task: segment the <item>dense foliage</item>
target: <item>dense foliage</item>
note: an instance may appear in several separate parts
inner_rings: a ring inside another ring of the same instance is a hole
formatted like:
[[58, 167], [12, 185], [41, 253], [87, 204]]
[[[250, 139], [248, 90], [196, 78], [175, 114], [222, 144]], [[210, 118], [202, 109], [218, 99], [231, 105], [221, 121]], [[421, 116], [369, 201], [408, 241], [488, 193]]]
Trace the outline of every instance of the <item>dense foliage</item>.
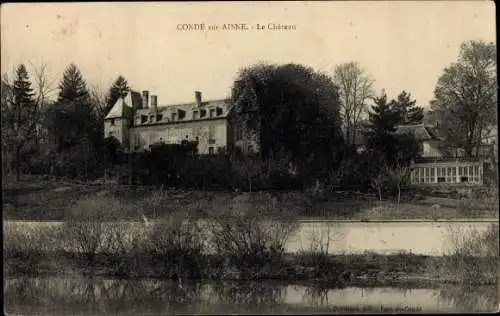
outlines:
[[264, 64], [258, 64], [241, 70], [233, 87], [232, 99], [237, 113], [243, 119], [241, 123], [249, 129], [255, 131], [260, 142], [260, 153], [263, 160], [269, 160], [281, 152], [286, 152], [291, 164], [296, 167], [299, 173], [306, 178], [321, 176], [322, 171], [337, 167], [340, 159], [340, 153], [343, 147], [343, 141], [339, 111], [340, 103], [338, 90], [331, 78], [310, 68], [295, 64], [278, 65]]

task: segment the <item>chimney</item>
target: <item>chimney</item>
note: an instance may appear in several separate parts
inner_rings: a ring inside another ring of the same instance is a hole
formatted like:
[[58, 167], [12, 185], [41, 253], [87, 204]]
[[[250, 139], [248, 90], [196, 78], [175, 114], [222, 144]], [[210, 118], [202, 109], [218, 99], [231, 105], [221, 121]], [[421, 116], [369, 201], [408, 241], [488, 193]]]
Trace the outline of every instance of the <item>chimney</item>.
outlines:
[[202, 102], [202, 95], [200, 91], [195, 91], [195, 97], [197, 105], [198, 106], [200, 106]]
[[157, 96], [155, 95], [151, 95], [151, 107], [155, 110], [157, 110]]
[[149, 107], [149, 92], [148, 90], [144, 90], [143, 92], [142, 90], [142, 105], [144, 109], [145, 109]]

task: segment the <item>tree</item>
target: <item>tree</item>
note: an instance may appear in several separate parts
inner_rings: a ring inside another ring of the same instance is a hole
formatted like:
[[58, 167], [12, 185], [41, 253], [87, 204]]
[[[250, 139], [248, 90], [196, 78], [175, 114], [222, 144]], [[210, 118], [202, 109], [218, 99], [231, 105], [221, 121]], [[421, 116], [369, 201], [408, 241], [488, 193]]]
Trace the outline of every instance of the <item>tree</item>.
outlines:
[[102, 123], [104, 123], [104, 119], [107, 114], [110, 110], [107, 110], [108, 95], [104, 92], [102, 90], [99, 85], [92, 85], [89, 90], [90, 97], [90, 101], [94, 110], [96, 116], [98, 120], [102, 121]]
[[234, 173], [248, 183], [248, 189], [250, 193], [253, 192], [254, 184], [259, 181], [264, 173], [264, 166], [261, 160], [255, 158], [259, 157], [243, 157], [237, 160], [236, 159], [232, 161], [231, 167]]
[[341, 110], [346, 136], [346, 142], [348, 146], [354, 142], [355, 133], [354, 129], [358, 128], [359, 123], [362, 115], [365, 111], [367, 107], [367, 101], [373, 97], [373, 85], [374, 81], [365, 71], [358, 63], [352, 62], [336, 66], [334, 73], [334, 82], [339, 86], [339, 90], [341, 102]]
[[104, 142], [102, 138], [102, 121], [98, 119], [98, 116], [85, 82], [78, 68], [74, 64], [70, 64], [65, 70], [62, 78], [59, 84], [59, 95], [57, 101], [48, 111], [48, 118], [46, 122], [52, 136], [55, 152], [62, 161], [59, 161], [63, 167], [62, 171], [65, 175], [74, 176], [81, 176], [88, 177], [90, 173], [98, 170], [96, 168], [102, 160], [103, 156], [102, 153], [104, 146]]
[[406, 92], [407, 91], [403, 91], [398, 95], [397, 100], [392, 100], [394, 109], [399, 112], [400, 120], [398, 124], [402, 125], [409, 124], [419, 124], [423, 122], [424, 116], [423, 108], [416, 105], [416, 100], [411, 100], [411, 94]]
[[381, 96], [373, 98], [375, 105], [371, 106], [371, 111], [369, 111], [369, 119], [366, 126], [368, 129], [368, 147], [371, 148], [378, 149], [384, 152], [388, 151], [383, 149], [393, 143], [394, 139], [393, 135], [396, 130], [396, 125], [399, 120], [399, 112], [395, 110], [392, 103], [388, 102], [386, 93], [384, 91]]
[[242, 120], [245, 126], [256, 131], [260, 144], [260, 154], [263, 159], [268, 159], [281, 150], [289, 152], [293, 165], [297, 167], [300, 173], [309, 172], [315, 167], [319, 169], [334, 165], [338, 158], [337, 154], [342, 143], [342, 136], [340, 128], [340, 116], [339, 112], [340, 102], [337, 88], [329, 77], [310, 68], [295, 64], [277, 65], [258, 64], [241, 70], [234, 84], [232, 97], [237, 118]]
[[2, 151], [11, 152], [14, 154], [14, 159], [16, 174], [16, 181], [20, 180], [23, 151], [29, 150], [33, 150], [38, 143], [39, 132], [42, 109], [47, 100], [47, 95], [50, 91], [50, 84], [47, 80], [46, 71], [46, 66], [43, 65], [38, 68], [34, 67], [35, 86], [34, 87], [24, 64], [17, 66], [14, 82], [10, 82], [8, 77], [5, 73], [2, 79], [2, 97], [1, 101], [2, 113]]
[[105, 175], [107, 175], [108, 170], [109, 166], [112, 169], [115, 165], [119, 163], [119, 158], [121, 158], [119, 155], [119, 151], [121, 148], [120, 142], [115, 137], [111, 136], [110, 137], [106, 137], [104, 140], [105, 168], [106, 166]]
[[497, 88], [496, 69], [496, 47], [494, 43], [486, 43], [482, 41], [468, 41], [461, 44], [458, 60], [445, 69], [438, 81], [434, 91], [434, 99], [431, 103], [432, 107], [443, 111], [442, 131], [448, 143], [457, 148], [462, 148], [469, 157], [476, 154], [482, 138], [496, 123]]
[[123, 98], [127, 95], [130, 90], [127, 80], [121, 75], [117, 77], [112, 86], [110, 87], [107, 98], [106, 103], [105, 113], [107, 114], [111, 109], [119, 98]]
[[[89, 93], [85, 82], [79, 70], [75, 64], [70, 64], [65, 70], [59, 86], [60, 92], [55, 108], [55, 122], [54, 126], [59, 150], [64, 150], [81, 143], [82, 138], [95, 138], [95, 131], [91, 130], [95, 127], [95, 115], [93, 110]], [[100, 133], [99, 137], [103, 137]]]
[[368, 149], [373, 155], [382, 157], [389, 167], [396, 164], [407, 165], [415, 158], [419, 151], [418, 144], [412, 135], [396, 135], [396, 125], [403, 120], [400, 109], [396, 107], [397, 102], [387, 102], [387, 96], [384, 91], [381, 97], [374, 97], [374, 104], [369, 114], [369, 121], [367, 125]]
[[391, 184], [395, 186], [397, 190], [397, 204], [399, 207], [401, 200], [401, 190], [403, 185], [408, 181], [408, 177], [410, 176], [410, 167], [407, 165], [399, 165], [397, 164], [389, 173]]

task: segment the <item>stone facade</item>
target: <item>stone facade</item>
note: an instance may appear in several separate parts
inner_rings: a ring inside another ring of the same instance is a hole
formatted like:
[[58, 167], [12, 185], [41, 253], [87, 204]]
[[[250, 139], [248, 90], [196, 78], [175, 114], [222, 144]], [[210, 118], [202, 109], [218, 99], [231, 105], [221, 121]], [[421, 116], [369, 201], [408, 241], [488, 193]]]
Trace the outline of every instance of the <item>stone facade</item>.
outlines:
[[148, 149], [152, 144], [160, 142], [168, 144], [178, 144], [185, 140], [198, 142], [198, 154], [205, 154], [228, 153], [231, 148], [238, 147], [244, 151], [258, 151], [258, 139], [253, 133], [241, 133], [242, 127], [237, 119], [238, 115], [233, 115], [231, 103], [226, 100], [219, 100], [203, 101], [201, 92], [195, 91], [195, 101], [191, 103], [164, 105], [158, 105], [156, 95], [149, 96], [149, 91], [143, 91], [142, 95], [132, 90], [126, 97], [118, 100], [105, 118], [105, 124], [104, 137], [112, 136], [117, 138], [125, 151], [140, 152]]

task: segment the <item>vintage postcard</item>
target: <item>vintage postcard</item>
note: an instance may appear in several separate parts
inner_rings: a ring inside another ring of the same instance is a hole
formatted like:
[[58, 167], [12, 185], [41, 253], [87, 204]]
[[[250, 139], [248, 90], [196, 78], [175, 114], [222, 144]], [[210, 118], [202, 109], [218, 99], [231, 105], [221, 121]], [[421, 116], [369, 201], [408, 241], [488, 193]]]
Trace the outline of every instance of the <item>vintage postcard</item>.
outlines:
[[230, 2], [12, 3], [1, 5], [1, 139], [4, 290], [4, 312], [9, 315], [57, 315], [284, 314], [496, 312], [499, 308], [499, 230], [497, 84], [497, 59], [495, 5], [490, 1], [376, 1]]

